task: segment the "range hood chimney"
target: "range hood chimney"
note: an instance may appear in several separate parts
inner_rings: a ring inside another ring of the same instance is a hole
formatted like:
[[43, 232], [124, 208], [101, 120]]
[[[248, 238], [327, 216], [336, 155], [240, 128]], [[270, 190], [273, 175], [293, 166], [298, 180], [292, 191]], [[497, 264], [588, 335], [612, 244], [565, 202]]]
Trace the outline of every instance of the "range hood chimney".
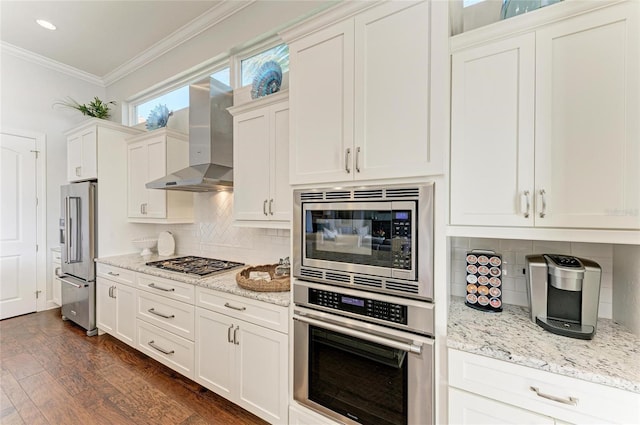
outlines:
[[230, 87], [212, 78], [208, 78], [189, 86], [189, 167], [170, 174], [162, 178], [146, 183], [146, 187], [150, 189], [159, 189], [198, 192], [207, 192], [225, 190], [231, 190], [233, 186], [233, 119], [227, 108], [233, 105], [233, 93]]

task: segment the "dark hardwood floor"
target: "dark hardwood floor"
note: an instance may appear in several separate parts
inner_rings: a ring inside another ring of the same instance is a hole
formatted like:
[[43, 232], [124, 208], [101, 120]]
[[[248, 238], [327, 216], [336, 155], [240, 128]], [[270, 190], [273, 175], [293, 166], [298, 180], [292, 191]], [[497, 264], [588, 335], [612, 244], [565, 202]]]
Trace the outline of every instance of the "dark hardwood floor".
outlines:
[[0, 321], [0, 424], [54, 425], [105, 424], [190, 424], [266, 424], [261, 419], [133, 349], [109, 335], [87, 337], [83, 329], [69, 322], [62, 322], [59, 308]]

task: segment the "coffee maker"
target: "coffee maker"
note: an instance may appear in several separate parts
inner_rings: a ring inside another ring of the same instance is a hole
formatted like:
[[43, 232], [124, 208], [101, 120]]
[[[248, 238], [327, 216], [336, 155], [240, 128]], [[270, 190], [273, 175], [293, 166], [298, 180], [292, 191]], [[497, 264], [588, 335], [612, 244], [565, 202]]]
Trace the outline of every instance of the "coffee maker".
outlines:
[[586, 259], [571, 256], [550, 254], [530, 255], [526, 257], [526, 273], [527, 292], [532, 321], [548, 331], [565, 336], [582, 339], [592, 339], [595, 335], [597, 323], [601, 273], [601, 268], [596, 262]]

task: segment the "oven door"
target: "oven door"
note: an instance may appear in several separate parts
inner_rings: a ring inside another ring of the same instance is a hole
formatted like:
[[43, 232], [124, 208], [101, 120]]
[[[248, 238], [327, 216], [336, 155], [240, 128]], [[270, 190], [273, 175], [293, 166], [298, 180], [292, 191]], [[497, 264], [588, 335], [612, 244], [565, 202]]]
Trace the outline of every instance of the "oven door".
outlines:
[[294, 399], [315, 410], [344, 423], [355, 424], [359, 423], [384, 425], [415, 424], [433, 424], [434, 377], [434, 343], [432, 339], [334, 315], [296, 307], [294, 314]]

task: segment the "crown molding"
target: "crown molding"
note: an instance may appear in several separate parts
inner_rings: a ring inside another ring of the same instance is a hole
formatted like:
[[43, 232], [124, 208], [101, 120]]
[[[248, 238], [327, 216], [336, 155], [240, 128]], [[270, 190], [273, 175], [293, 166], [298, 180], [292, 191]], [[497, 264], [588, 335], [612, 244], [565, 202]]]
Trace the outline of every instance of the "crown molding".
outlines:
[[3, 54], [8, 54], [33, 63], [53, 70], [82, 80], [101, 87], [105, 87], [104, 80], [97, 76], [51, 59], [30, 51], [26, 50], [5, 42], [1, 40], [0, 45]]
[[132, 59], [126, 62], [104, 76], [104, 85], [108, 86], [123, 78], [129, 74], [139, 69], [169, 51], [175, 48], [247, 7], [258, 0], [246, 0], [244, 1], [223, 1], [200, 16], [177, 30], [169, 36], [163, 39]]

